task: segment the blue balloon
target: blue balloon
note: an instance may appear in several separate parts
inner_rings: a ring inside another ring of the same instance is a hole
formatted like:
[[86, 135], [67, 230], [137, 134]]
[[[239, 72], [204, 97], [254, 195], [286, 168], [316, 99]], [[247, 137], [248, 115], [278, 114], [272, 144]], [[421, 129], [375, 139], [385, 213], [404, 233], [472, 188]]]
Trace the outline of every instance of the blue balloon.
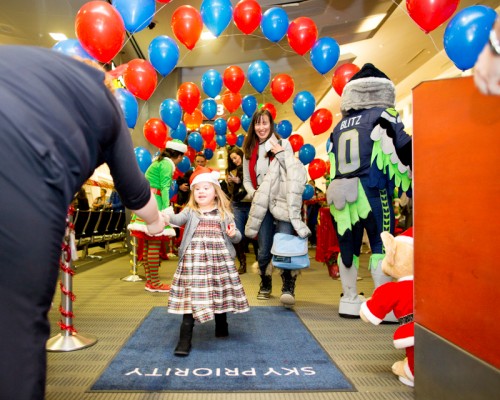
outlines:
[[292, 134], [293, 128], [292, 123], [288, 120], [281, 120], [276, 126], [276, 131], [281, 138], [286, 139]]
[[138, 117], [139, 110], [138, 103], [134, 95], [126, 89], [122, 88], [115, 89], [114, 95], [117, 100], [122, 110], [128, 127], [132, 129], [135, 127]]
[[226, 145], [226, 136], [224, 135], [216, 135], [216, 142], [218, 146], [222, 147]]
[[332, 149], [330, 137], [329, 137], [326, 142], [326, 152], [329, 153], [330, 153]]
[[215, 98], [220, 92], [222, 88], [223, 82], [221, 74], [217, 71], [213, 69], [208, 69], [202, 76], [201, 82], [202, 88], [205, 93], [208, 97]]
[[243, 145], [243, 141], [244, 143], [245, 135], [243, 134], [241, 134], [237, 136], [237, 140], [236, 145], [237, 146], [241, 148]]
[[257, 100], [254, 96], [250, 95], [246, 95], [242, 100], [242, 104], [241, 106], [244, 112], [247, 116], [251, 118], [256, 110], [257, 108]]
[[306, 184], [302, 195], [302, 199], [305, 200], [311, 200], [314, 195], [314, 189], [312, 185], [308, 184]]
[[217, 135], [226, 135], [227, 131], [227, 122], [225, 119], [221, 118], [217, 118], [214, 122], [214, 126], [213, 124], [216, 134]]
[[142, 172], [145, 173], [149, 166], [150, 166], [152, 162], [152, 158], [150, 153], [146, 148], [142, 147], [136, 147], [134, 150], [135, 156], [139, 167]]
[[307, 120], [313, 113], [315, 109], [315, 100], [313, 96], [309, 91], [303, 91], [298, 93], [295, 97], [293, 101], [293, 109], [295, 113], [303, 122]]
[[289, 19], [286, 11], [281, 8], [275, 7], [269, 9], [263, 14], [261, 22], [261, 28], [262, 32], [266, 38], [272, 42], [278, 42], [284, 37], [288, 30], [289, 23]]
[[212, 150], [207, 148], [205, 149], [204, 150], [204, 154], [206, 159], [208, 160], [212, 159], [214, 154]]
[[310, 144], [304, 144], [299, 150], [298, 154], [299, 158], [300, 161], [305, 165], [309, 164], [315, 157], [316, 153], [315, 148]]
[[173, 130], [177, 129], [181, 120], [182, 116], [182, 109], [180, 105], [176, 100], [172, 99], [166, 99], [160, 104], [159, 113], [161, 118], [163, 122], [169, 126]]
[[170, 131], [170, 135], [172, 139], [177, 139], [182, 141], [183, 142], [185, 141], [187, 134], [187, 129], [185, 124], [181, 121], [178, 126], [177, 129], [173, 130]]
[[311, 62], [313, 66], [320, 74], [324, 74], [328, 72], [337, 64], [340, 54], [340, 48], [338, 44], [335, 39], [328, 37], [318, 39], [311, 49], [310, 54]]
[[182, 160], [176, 165], [177, 169], [183, 173], [186, 173], [191, 167], [191, 163], [190, 159], [186, 156], [183, 156]]
[[479, 5], [468, 7], [463, 9], [454, 16], [447, 26], [444, 35], [444, 47], [448, 56], [458, 68], [464, 71], [474, 66], [480, 53], [488, 41], [489, 33], [496, 18], [496, 12], [487, 6]]
[[217, 37], [225, 30], [231, 21], [233, 12], [233, 9], [230, 0], [203, 0], [200, 9], [200, 13], [204, 24], [213, 35]]
[[156, 7], [155, 0], [136, 0], [132, 1], [128, 0], [113, 0], [112, 5], [117, 9], [123, 20], [126, 30], [132, 33], [140, 31], [147, 27], [151, 22], [154, 16]]
[[197, 132], [193, 132], [189, 134], [187, 141], [189, 146], [193, 148], [196, 152], [201, 151], [201, 150], [203, 146], [203, 139], [201, 135]]
[[242, 128], [243, 128], [247, 133], [250, 126], [252, 118], [245, 114], [241, 116], [240, 120]]
[[83, 48], [80, 43], [77, 39], [66, 39], [56, 43], [52, 48], [52, 50], [62, 53], [71, 57], [76, 56], [86, 59], [94, 60], [94, 58], [89, 55]]
[[267, 63], [261, 60], [258, 60], [251, 63], [248, 68], [247, 74], [247, 78], [252, 87], [256, 89], [260, 93], [262, 93], [270, 81], [271, 73], [270, 69]]
[[201, 107], [201, 111], [204, 116], [209, 120], [211, 120], [216, 116], [217, 110], [217, 104], [215, 100], [210, 98], [211, 99], [206, 99], [202, 101]]
[[178, 190], [178, 185], [176, 180], [172, 180], [171, 186], [169, 190], [169, 198], [171, 199], [177, 194]]
[[171, 38], [165, 35], [161, 35], [152, 40], [148, 48], [149, 60], [155, 69], [163, 76], [167, 76], [176, 66], [178, 62], [180, 53], [178, 44]]

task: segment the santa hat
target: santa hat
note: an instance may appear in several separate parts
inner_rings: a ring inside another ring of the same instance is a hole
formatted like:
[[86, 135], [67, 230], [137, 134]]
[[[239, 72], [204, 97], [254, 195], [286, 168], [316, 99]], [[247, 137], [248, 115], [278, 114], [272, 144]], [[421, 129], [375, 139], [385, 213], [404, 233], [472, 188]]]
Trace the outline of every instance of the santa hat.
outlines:
[[203, 182], [207, 182], [212, 183], [220, 187], [219, 179], [220, 173], [211, 169], [207, 167], [198, 166], [194, 171], [191, 176], [189, 182], [192, 189], [195, 184]]
[[180, 140], [176, 139], [171, 139], [173, 140], [169, 140], [166, 144], [166, 148], [174, 150], [184, 154], [185, 153], [187, 152], [187, 145], [185, 144]]
[[409, 244], [413, 246], [413, 227], [410, 227], [402, 233], [396, 237], [396, 240]]

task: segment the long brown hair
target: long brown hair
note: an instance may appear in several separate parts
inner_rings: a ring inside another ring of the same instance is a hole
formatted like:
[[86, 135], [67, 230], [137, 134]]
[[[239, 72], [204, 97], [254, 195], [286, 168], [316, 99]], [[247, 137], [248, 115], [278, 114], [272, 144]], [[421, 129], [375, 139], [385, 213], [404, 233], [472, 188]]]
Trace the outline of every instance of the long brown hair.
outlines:
[[251, 123], [249, 127], [248, 133], [245, 137], [244, 142], [242, 148], [246, 159], [249, 160], [254, 149], [259, 143], [258, 137], [255, 132], [255, 124], [262, 120], [263, 116], [268, 116], [270, 123], [270, 132], [268, 138], [274, 134], [278, 140], [279, 136], [275, 132], [274, 128], [275, 128], [274, 120], [270, 112], [264, 108], [259, 109], [261, 110], [256, 111], [253, 115]]

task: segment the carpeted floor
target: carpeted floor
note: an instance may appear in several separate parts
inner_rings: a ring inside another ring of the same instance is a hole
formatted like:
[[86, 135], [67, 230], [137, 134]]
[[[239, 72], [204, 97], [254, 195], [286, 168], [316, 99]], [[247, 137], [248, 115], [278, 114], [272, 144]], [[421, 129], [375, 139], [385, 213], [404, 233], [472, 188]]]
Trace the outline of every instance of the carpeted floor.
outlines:
[[189, 356], [180, 358], [173, 355], [173, 350], [177, 342], [181, 316], [169, 314], [166, 307], [154, 307], [90, 390], [99, 391], [184, 391], [188, 386], [190, 391], [223, 392], [268, 391], [351, 391], [355, 389], [312, 335], [294, 311], [278, 307], [253, 307], [248, 313], [228, 315], [230, 336], [226, 338], [214, 338], [214, 321], [195, 325], [193, 337], [193, 348]]

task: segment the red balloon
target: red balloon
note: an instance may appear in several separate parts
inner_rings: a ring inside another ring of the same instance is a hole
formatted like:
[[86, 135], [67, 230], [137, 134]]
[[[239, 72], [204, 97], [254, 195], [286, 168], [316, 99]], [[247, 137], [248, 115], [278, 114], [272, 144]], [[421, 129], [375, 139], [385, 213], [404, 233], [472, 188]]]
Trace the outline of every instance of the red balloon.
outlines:
[[184, 5], [177, 8], [172, 15], [171, 24], [171, 28], [176, 38], [190, 50], [194, 48], [201, 35], [203, 27], [203, 21], [201, 15], [198, 10], [191, 6], [188, 5]]
[[115, 79], [120, 78], [118, 77], [123, 76], [128, 67], [128, 64], [126, 63], [118, 66], [114, 69], [110, 71], [108, 71], [108, 75], [109, 75]]
[[215, 151], [217, 145], [215, 140], [213, 140], [208, 143], [206, 143], [205, 148], [207, 149], [211, 149], [209, 150]]
[[201, 95], [199, 89], [195, 83], [191, 82], [183, 82], [179, 87], [177, 93], [177, 99], [180, 105], [184, 110], [186, 112], [190, 114], [197, 108], [201, 99]]
[[188, 148], [185, 154], [184, 155], [189, 158], [192, 164], [194, 161], [196, 156], [196, 152], [192, 147], [188, 146]]
[[271, 103], [266, 103], [260, 108], [265, 109], [267, 109], [270, 113], [273, 118], [273, 120], [276, 120], [277, 112], [275, 106]]
[[227, 120], [227, 126], [231, 133], [234, 133], [238, 131], [238, 130], [241, 126], [241, 121], [239, 117], [237, 116], [230, 116]]
[[200, 127], [200, 133], [205, 142], [208, 143], [212, 141], [214, 139], [215, 135], [215, 130], [213, 126], [214, 125], [206, 124]]
[[406, 5], [410, 16], [419, 26], [425, 33], [428, 33], [435, 29], [453, 15], [458, 6], [460, 0], [406, 0]]
[[166, 143], [167, 139], [168, 128], [166, 124], [160, 119], [156, 118], [152, 118], [147, 120], [143, 128], [143, 133], [146, 139], [150, 143], [155, 146], [159, 148], [165, 148]]
[[354, 64], [347, 63], [338, 67], [335, 71], [332, 78], [332, 85], [338, 95], [341, 96], [343, 92], [344, 87], [349, 81], [352, 77], [354, 75], [361, 69]]
[[240, 107], [242, 100], [241, 94], [239, 93], [234, 93], [228, 90], [225, 90], [222, 96], [222, 99], [223, 103], [227, 110], [231, 113], [235, 111]]
[[304, 145], [304, 141], [303, 137], [298, 134], [292, 134], [288, 139], [294, 152], [296, 152]]
[[141, 59], [135, 59], [128, 62], [128, 66], [123, 75], [125, 85], [132, 94], [143, 100], [148, 100], [155, 90], [157, 82], [157, 74], [155, 69], [148, 61]]
[[257, 1], [253, 0], [242, 0], [235, 5], [233, 13], [233, 19], [236, 26], [241, 31], [245, 34], [249, 34], [253, 32], [260, 24], [262, 17], [262, 12], [261, 7]]
[[202, 112], [198, 109], [196, 109], [191, 113], [185, 113], [183, 118], [183, 122], [185, 123], [187, 129], [192, 131], [198, 129], [202, 123], [203, 121], [203, 116]]
[[286, 102], [292, 95], [294, 91], [294, 80], [289, 75], [285, 74], [278, 74], [272, 79], [271, 86], [271, 94], [276, 100], [282, 104]]
[[293, 50], [300, 55], [303, 55], [310, 50], [317, 40], [318, 35], [318, 31], [316, 26], [313, 20], [307, 17], [299, 17], [292, 21], [288, 27], [287, 36], [288, 41]]
[[156, 0], [157, 2], [164, 3], [166, 4], [171, 2], [173, 0]]
[[315, 110], [310, 119], [310, 123], [311, 129], [314, 135], [318, 135], [327, 131], [331, 127], [333, 120], [332, 114], [329, 110], [324, 108], [319, 109]]
[[237, 137], [236, 134], [232, 133], [230, 133], [226, 135], [226, 143], [231, 146], [233, 146], [235, 145], [237, 141]]
[[236, 66], [230, 66], [225, 69], [223, 76], [223, 80], [224, 84], [230, 91], [237, 94], [242, 87], [245, 81], [245, 76], [244, 72], [240, 67]]
[[311, 161], [308, 166], [308, 171], [310, 178], [314, 180], [319, 178], [325, 175], [326, 171], [326, 162], [323, 160], [318, 158]]
[[100, 1], [90, 1], [82, 6], [78, 12], [75, 19], [75, 30], [77, 38], [87, 53], [100, 62], [107, 63], [111, 61], [121, 49], [125, 38], [125, 28], [123, 20], [118, 11], [108, 3]]

